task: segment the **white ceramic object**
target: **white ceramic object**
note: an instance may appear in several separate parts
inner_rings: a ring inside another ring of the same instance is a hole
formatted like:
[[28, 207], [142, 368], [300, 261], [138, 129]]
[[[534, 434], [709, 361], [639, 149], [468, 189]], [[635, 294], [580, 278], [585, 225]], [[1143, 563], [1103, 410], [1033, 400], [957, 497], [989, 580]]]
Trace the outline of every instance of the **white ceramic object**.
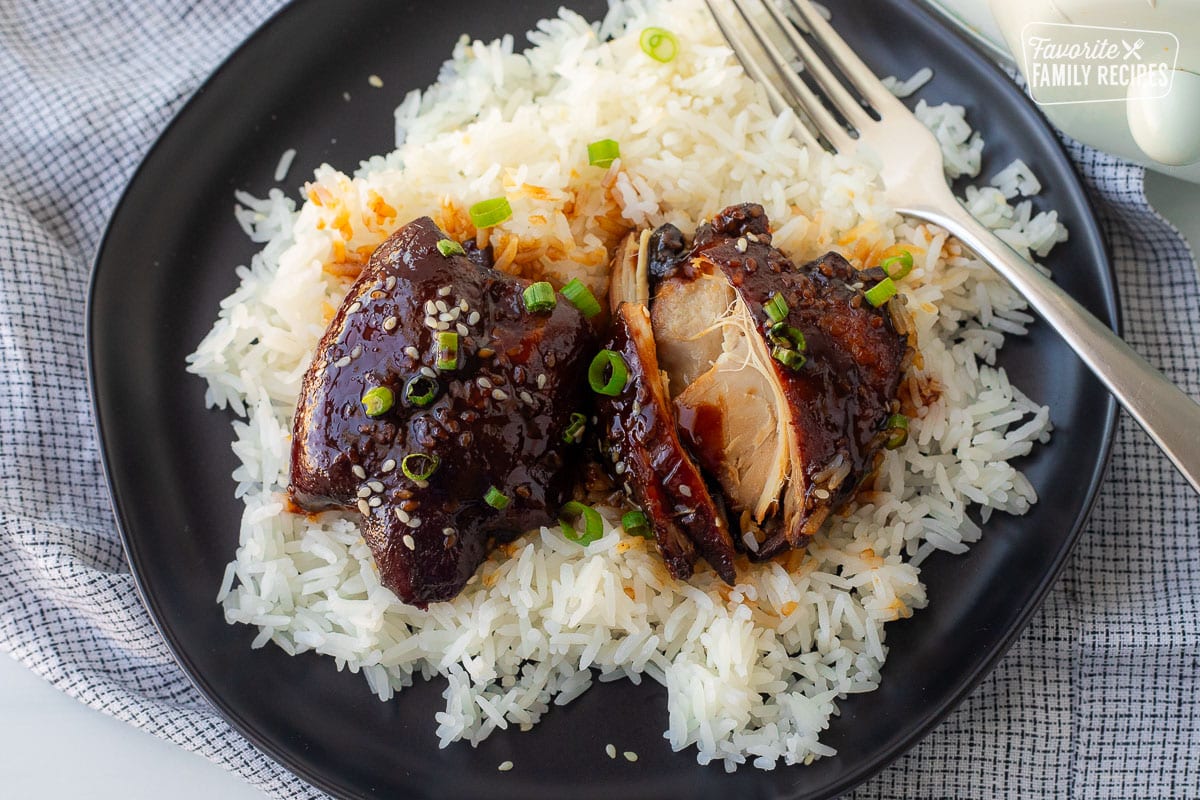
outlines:
[[[1019, 68], [1025, 70], [1022, 34], [1030, 23], [1052, 23], [1169, 32], [1179, 41], [1170, 92], [1163, 97], [1149, 98], [1136, 81], [1130, 85], [1129, 99], [1123, 102], [1092, 102], [1042, 106], [1052, 123], [1074, 138], [1152, 169], [1200, 184], [1200, 0], [989, 0], [990, 11]], [[975, 0], [944, 0], [952, 6], [975, 7]]]

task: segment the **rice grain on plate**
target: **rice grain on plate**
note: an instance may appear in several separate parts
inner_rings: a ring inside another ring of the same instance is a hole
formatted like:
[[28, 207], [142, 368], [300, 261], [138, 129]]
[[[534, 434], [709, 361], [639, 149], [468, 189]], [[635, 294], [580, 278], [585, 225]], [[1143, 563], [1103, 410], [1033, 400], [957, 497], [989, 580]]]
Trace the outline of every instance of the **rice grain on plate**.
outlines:
[[[384, 701], [420, 677], [445, 677], [445, 708], [435, 719], [441, 743], [478, 742], [497, 729], [527, 727], [600, 681], [650, 678], [668, 688], [669, 744], [677, 750], [695, 746], [697, 761], [772, 768], [834, 754], [820, 739], [841, 697], [877, 688], [886, 656], [886, 622], [910, 616], [927, 603], [919, 566], [935, 549], [961, 554], [982, 532], [966, 511], [1024, 513], [1037, 498], [1028, 480], [1008, 462], [1049, 438], [1049, 410], [1032, 402], [992, 363], [1007, 334], [1022, 334], [1033, 319], [1008, 285], [935, 226], [904, 221], [882, 203], [871, 165], [808, 151], [792, 139], [793, 118], [772, 114], [760, 89], [746, 78], [697, 0], [655, 3], [617, 3], [597, 26], [566, 10], [529, 35], [534, 47], [518, 55], [512, 37], [488, 44], [461, 39], [434, 88], [409, 95], [396, 111], [398, 149], [365, 161], [353, 175], [322, 166], [296, 203], [277, 189], [261, 200], [239, 192], [237, 218], [263, 250], [238, 271], [241, 286], [222, 303], [217, 323], [189, 360], [189, 370], [206, 379], [208, 404], [235, 412], [236, 494], [245, 504], [238, 549], [216, 593], [228, 621], [259, 627], [254, 646], [320, 652], [358, 673]], [[903, 287], [919, 339], [920, 357], [901, 392], [912, 419], [909, 443], [887, 454], [877, 476], [850, 513], [832, 520], [806, 551], [743, 570], [744, 579], [732, 590], [706, 570], [687, 583], [670, 579], [652, 543], [621, 533], [618, 510], [606, 509], [604, 537], [584, 548], [566, 540], [557, 528], [534, 531], [492, 554], [458, 598], [422, 611], [401, 604], [384, 588], [353, 520], [332, 512], [310, 517], [286, 512], [290, 422], [306, 363], [349, 283], [376, 245], [407, 220], [427, 213], [452, 235], [492, 244], [500, 269], [561, 283], [577, 275], [598, 292], [606, 288], [608, 255], [628, 229], [672, 222], [686, 231], [727, 204], [760, 201], [777, 226], [774, 243], [799, 261], [836, 248], [859, 267], [906, 248], [916, 259]], [[996, 187], [969, 190], [966, 203], [1017, 249], [1043, 254], [1066, 234], [1051, 211], [1034, 215], [1028, 199], [1011, 207], [1008, 196], [1036, 191], [1036, 180], [1022, 163], [996, 176]], [[920, 113], [946, 147], [949, 174], [977, 175], [983, 143], [956, 106], [922, 107]], [[664, 65], [642, 54], [637, 34], [651, 24], [671, 28], [681, 38], [678, 56]], [[507, 196], [515, 213], [489, 233], [475, 231], [465, 210], [480, 199]], [[607, 137], [620, 143], [620, 158], [605, 170], [587, 165], [587, 144]]]

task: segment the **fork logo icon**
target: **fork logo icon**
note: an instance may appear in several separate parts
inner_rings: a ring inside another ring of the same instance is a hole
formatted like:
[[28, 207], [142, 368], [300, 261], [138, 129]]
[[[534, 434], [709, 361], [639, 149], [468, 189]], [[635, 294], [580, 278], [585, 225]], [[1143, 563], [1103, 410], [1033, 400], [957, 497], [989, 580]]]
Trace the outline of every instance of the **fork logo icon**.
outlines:
[[1131, 57], [1140, 62], [1142, 59], [1140, 52], [1146, 42], [1140, 38], [1131, 44], [1122, 38], [1121, 43], [1125, 50], [1122, 60], [1129, 61]]

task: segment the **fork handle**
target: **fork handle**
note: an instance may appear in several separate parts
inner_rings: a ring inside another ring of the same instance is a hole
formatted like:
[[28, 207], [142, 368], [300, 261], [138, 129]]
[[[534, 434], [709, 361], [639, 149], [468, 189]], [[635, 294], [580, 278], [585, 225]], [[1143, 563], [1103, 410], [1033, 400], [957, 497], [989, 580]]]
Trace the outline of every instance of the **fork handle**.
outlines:
[[1107, 326], [973, 217], [956, 200], [948, 210], [925, 206], [899, 210], [943, 227], [997, 270], [1064, 339], [1168, 457], [1196, 491], [1200, 493], [1200, 406], [1137, 353]]

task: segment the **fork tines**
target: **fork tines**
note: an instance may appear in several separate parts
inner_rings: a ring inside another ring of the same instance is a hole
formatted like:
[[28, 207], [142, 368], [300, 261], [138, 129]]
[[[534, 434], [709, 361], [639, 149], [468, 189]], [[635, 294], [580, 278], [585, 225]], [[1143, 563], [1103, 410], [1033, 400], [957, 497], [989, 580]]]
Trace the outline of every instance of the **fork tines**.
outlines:
[[[757, 44], [758, 55], [737, 32], [734, 25], [714, 4], [720, 0], [705, 0], [720, 30], [750, 77], [765, 87], [773, 109], [780, 114], [779, 104], [787, 103], [805, 123], [805, 138], [818, 140], [821, 145], [834, 152], [851, 149], [862, 128], [880, 119], [882, 112], [898, 102], [841, 38], [809, 0], [788, 0], [796, 21], [791, 20], [770, 0], [729, 0]], [[761, 62], [764, 57], [779, 80], [772, 80]]]

